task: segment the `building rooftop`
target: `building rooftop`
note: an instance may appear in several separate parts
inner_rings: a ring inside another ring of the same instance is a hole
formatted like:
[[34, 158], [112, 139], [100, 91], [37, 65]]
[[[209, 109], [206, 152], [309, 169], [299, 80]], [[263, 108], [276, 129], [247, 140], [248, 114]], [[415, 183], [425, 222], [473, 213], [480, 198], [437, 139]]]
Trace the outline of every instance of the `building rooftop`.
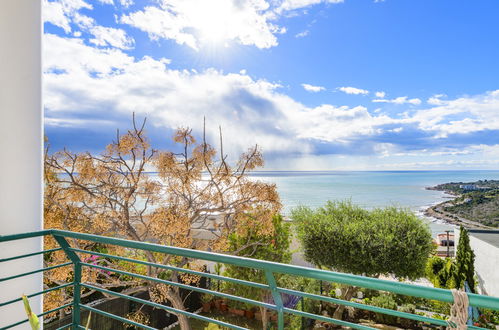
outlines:
[[468, 229], [469, 235], [479, 239], [492, 245], [495, 247], [499, 248], [499, 230], [484, 230], [472, 229]]

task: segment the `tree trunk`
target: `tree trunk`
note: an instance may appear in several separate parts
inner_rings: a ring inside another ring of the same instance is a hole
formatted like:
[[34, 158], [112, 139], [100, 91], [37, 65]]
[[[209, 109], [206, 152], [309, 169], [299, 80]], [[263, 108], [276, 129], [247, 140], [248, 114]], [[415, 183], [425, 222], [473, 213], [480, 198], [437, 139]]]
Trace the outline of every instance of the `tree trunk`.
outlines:
[[[342, 289], [342, 293], [341, 298], [342, 300], [349, 301], [352, 297], [355, 291], [355, 287], [351, 286], [347, 286], [347, 287]], [[335, 311], [332, 318], [336, 319], [341, 320], [345, 306], [343, 305], [339, 305]]]
[[265, 330], [267, 329], [268, 325], [268, 311], [265, 307], [259, 306], [260, 311], [262, 319], [262, 329]]
[[[184, 304], [182, 299], [179, 293], [173, 292], [172, 292], [168, 294], [168, 299], [171, 303], [174, 308], [181, 310], [185, 310]], [[175, 314], [177, 315], [181, 330], [191, 330], [191, 326], [188, 317], [184, 315], [180, 314]]]

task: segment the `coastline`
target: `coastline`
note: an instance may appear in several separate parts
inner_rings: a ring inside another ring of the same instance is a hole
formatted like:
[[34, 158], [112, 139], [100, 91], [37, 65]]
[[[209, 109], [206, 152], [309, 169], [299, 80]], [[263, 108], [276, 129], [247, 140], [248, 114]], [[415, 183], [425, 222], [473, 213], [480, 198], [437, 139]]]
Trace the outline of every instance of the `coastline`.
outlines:
[[[444, 208], [449, 205], [457, 198], [462, 196], [451, 191], [444, 190], [443, 192], [448, 195], [450, 199], [446, 201], [437, 203], [426, 208], [422, 213], [426, 217], [430, 219], [436, 219], [442, 223], [457, 226], [462, 226], [467, 229], [496, 229], [468, 219], [467, 219], [445, 211]], [[427, 187], [426, 190], [439, 190], [434, 187]]]

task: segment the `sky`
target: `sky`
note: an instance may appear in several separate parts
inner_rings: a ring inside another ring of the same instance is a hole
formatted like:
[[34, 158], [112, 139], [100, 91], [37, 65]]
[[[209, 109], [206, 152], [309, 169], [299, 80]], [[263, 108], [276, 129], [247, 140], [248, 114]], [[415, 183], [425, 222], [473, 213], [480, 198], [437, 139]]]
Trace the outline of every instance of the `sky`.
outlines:
[[265, 170], [438, 170], [499, 169], [499, 1], [492, 0], [208, 0], [43, 0], [44, 21], [43, 68], [45, 131], [53, 151], [66, 148], [72, 151], [99, 153], [116, 137], [116, 130], [125, 131], [131, 128], [132, 113], [139, 119], [147, 118], [147, 133], [154, 148], [176, 150], [171, 137], [177, 127], [190, 127], [199, 139], [202, 135], [205, 117], [207, 141], [218, 147], [219, 126], [223, 131], [224, 149], [231, 160], [257, 143], [265, 153]]

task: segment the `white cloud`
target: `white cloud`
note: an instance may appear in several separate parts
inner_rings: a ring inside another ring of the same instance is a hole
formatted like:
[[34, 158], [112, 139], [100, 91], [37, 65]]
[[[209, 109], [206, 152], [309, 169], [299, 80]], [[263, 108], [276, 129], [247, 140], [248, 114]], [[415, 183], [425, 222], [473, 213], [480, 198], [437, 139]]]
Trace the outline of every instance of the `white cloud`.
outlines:
[[386, 94], [386, 93], [382, 91], [377, 91], [379, 92], [375, 92], [375, 97], [380, 98], [385, 98]]
[[306, 91], [311, 92], [319, 92], [325, 90], [325, 87], [320, 86], [316, 86], [304, 83], [303, 82], [302, 86]]
[[[94, 9], [91, 5], [82, 0], [67, 0], [49, 1], [45, 0], [43, 4], [44, 17], [44, 21], [60, 27], [68, 34], [72, 31], [71, 24], [75, 25], [81, 30], [87, 32], [94, 36], [88, 41], [98, 46], [109, 46], [124, 49], [129, 49], [133, 47], [135, 42], [133, 38], [129, 37], [123, 29], [102, 26], [98, 25], [92, 17], [80, 13], [79, 9]], [[113, 0], [98, 0], [102, 3], [107, 4], [114, 4]], [[78, 37], [82, 36], [82, 31], [74, 31], [73, 36]]]
[[90, 9], [94, 8], [92, 6], [83, 0], [65, 0], [53, 1], [43, 0], [43, 18], [45, 22], [48, 22], [63, 29], [66, 33], [70, 33], [72, 31], [71, 26], [72, 17], [82, 8]]
[[445, 104], [445, 101], [440, 99], [443, 97], [447, 97], [446, 96], [445, 94], [437, 94], [435, 95], [434, 95], [427, 100], [427, 103], [431, 105], [441, 105]]
[[420, 99], [418, 98], [414, 98], [410, 99], [406, 96], [402, 96], [404, 97], [399, 97], [392, 99], [375, 99], [371, 102], [380, 103], [385, 103], [400, 104], [398, 105], [405, 104], [419, 105], [422, 103]]
[[[169, 69], [167, 59], [156, 60], [148, 57], [137, 60], [116, 49], [101, 49], [87, 46], [78, 38], [63, 38], [48, 34], [45, 38], [45, 46], [44, 80], [46, 115], [50, 120], [46, 124], [69, 125], [73, 122], [66, 118], [77, 118], [83, 114], [88, 118], [94, 116], [98, 118], [128, 117], [132, 112], [150, 117], [155, 126], [169, 128], [189, 125], [199, 132], [202, 128], [202, 119], [205, 115], [209, 122], [222, 125], [225, 136], [230, 137], [232, 147], [238, 152], [248, 147], [248, 136], [252, 137], [251, 142], [260, 144], [265, 151], [305, 153], [314, 151], [314, 141], [345, 142], [351, 138], [376, 133], [376, 127], [394, 121], [385, 115], [373, 116], [363, 107], [353, 107], [326, 105], [310, 108], [279, 92], [279, 85], [263, 80], [255, 80], [244, 73], [225, 74], [214, 69], [201, 72], [184, 71]], [[216, 131], [212, 131], [211, 139], [216, 139]]]
[[110, 126], [114, 124], [114, 122], [110, 120], [83, 119], [73, 118], [44, 118], [44, 124], [49, 126], [58, 127], [94, 127], [98, 125]]
[[[90, 73], [97, 73], [101, 75], [110, 75], [114, 69], [125, 68], [135, 61], [132, 57], [127, 55], [120, 50], [112, 49], [98, 49], [85, 45], [83, 41], [79, 38], [64, 38], [51, 34], [44, 34], [44, 67], [45, 77], [52, 77], [60, 79], [72, 75], [73, 77], [80, 76]], [[66, 72], [66, 75], [51, 75], [52, 71], [61, 71]], [[63, 89], [70, 89], [71, 82]], [[50, 100], [49, 97], [45, 102]]]
[[327, 104], [315, 108], [305, 109], [296, 114], [296, 118], [290, 123], [299, 138], [312, 139], [327, 142], [345, 143], [352, 138], [376, 133], [376, 128], [382, 125], [392, 123], [392, 119], [384, 115], [376, 116], [371, 115], [364, 106], [357, 106], [352, 108], [345, 106], [338, 107]]
[[347, 94], [361, 95], [365, 95], [369, 93], [369, 91], [367, 90], [357, 88], [353, 87], [338, 87], [337, 89]]
[[95, 26], [90, 29], [90, 31], [95, 37], [89, 41], [98, 46], [110, 46], [122, 49], [129, 49], [133, 48], [134, 44], [134, 39], [128, 36], [124, 30], [120, 29], [113, 28], [100, 26]]
[[147, 33], [152, 40], [161, 38], [173, 40], [179, 44], [184, 44], [197, 50], [202, 42], [217, 43], [232, 40], [244, 45], [253, 45], [259, 48], [269, 48], [277, 45], [276, 33], [285, 33], [285, 29], [279, 27], [271, 22], [272, 14], [269, 3], [263, 0], [250, 0], [246, 1], [230, 0], [207, 1], [187, 0], [160, 0], [158, 6], [148, 6], [140, 10], [121, 17], [121, 22], [135, 27]]
[[284, 0], [278, 8], [277, 12], [294, 10], [303, 8], [322, 3], [331, 4], [335, 4], [342, 3], [345, 1], [343, 0]]
[[128, 7], [134, 4], [134, 0], [119, 0], [121, 5], [127, 8]]
[[80, 14], [78, 12], [74, 14], [72, 18], [72, 22], [76, 24], [81, 29], [87, 30], [95, 26], [95, 20], [91, 17], [84, 15]]
[[494, 90], [481, 95], [461, 97], [453, 100], [440, 100], [437, 106], [427, 109], [417, 111], [410, 120], [417, 123], [421, 129], [429, 131], [436, 131], [436, 138], [444, 138], [451, 134], [466, 134], [479, 131], [490, 130], [499, 130], [499, 90]]
[[296, 34], [295, 37], [297, 38], [301, 38], [305, 37], [309, 35], [309, 30], [305, 30], [301, 32]]
[[[397, 153], [404, 158], [404, 139], [377, 144], [371, 137], [388, 133], [405, 134], [406, 130], [412, 135], [417, 128], [424, 139], [428, 139], [428, 133], [436, 138], [442, 139], [451, 134], [468, 134], [489, 130], [499, 130], [499, 90], [445, 101], [440, 105], [417, 111], [408, 111], [402, 116], [373, 111], [361, 106], [348, 107], [325, 104], [315, 107], [308, 107], [281, 92], [279, 85], [265, 80], [251, 78], [245, 71], [227, 74], [216, 70], [194, 71], [170, 69], [168, 59], [155, 59], [148, 57], [137, 59], [116, 48], [97, 48], [86, 45], [80, 38], [68, 38], [47, 34], [44, 41], [44, 80], [47, 126], [72, 126], [89, 127], [88, 119], [113, 128], [112, 118], [129, 118], [132, 112], [150, 118], [150, 124], [158, 128], [175, 128], [179, 126], [191, 126], [199, 133], [202, 129], [202, 119], [204, 115], [213, 126], [222, 125], [225, 135], [230, 141], [230, 153], [239, 152], [245, 149], [249, 142], [260, 144], [266, 152], [288, 154], [316, 153], [315, 148], [353, 143], [360, 141], [369, 148], [388, 158]], [[435, 140], [435, 148], [430, 148], [427, 154], [432, 157], [444, 157], [453, 150], [439, 150], [438, 140]], [[499, 149], [482, 147], [493, 160]], [[216, 140], [216, 130], [210, 130], [207, 135], [212, 141]], [[466, 156], [465, 152], [453, 156]]]

